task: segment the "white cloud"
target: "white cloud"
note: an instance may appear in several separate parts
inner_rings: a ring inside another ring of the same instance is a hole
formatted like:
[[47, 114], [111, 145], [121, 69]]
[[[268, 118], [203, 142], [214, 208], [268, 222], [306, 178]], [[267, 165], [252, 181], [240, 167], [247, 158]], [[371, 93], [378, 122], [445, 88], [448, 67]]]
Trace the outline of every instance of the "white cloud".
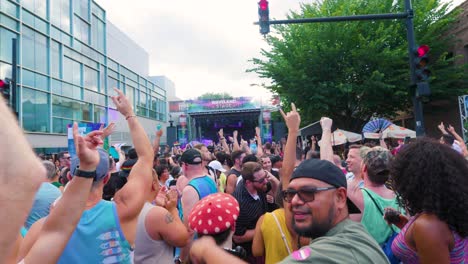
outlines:
[[[252, 73], [246, 73], [245, 70], [253, 66], [247, 60], [260, 56], [260, 50], [268, 47], [259, 33], [259, 26], [252, 24], [258, 20], [257, 7], [258, 0], [221, 1], [217, 0], [183, 1], [141, 0], [96, 0], [106, 11], [108, 19], [134, 40], [150, 54], [150, 75], [165, 75], [175, 82], [177, 96], [184, 99], [194, 98], [206, 92], [226, 92], [235, 96], [250, 96], [266, 99], [270, 98], [270, 94], [266, 89], [249, 85], [253, 83], [259, 84], [265, 82]], [[270, 6], [270, 18], [285, 19], [289, 9], [298, 10], [301, 2], [312, 2], [301, 0], [292, 1], [276, 0], [269, 0]], [[454, 0], [452, 4], [457, 5], [463, 0]]]
[[[129, 36], [150, 54], [150, 75], [165, 75], [176, 83], [176, 95], [184, 99], [193, 98], [206, 92], [226, 92], [235, 96], [251, 96], [259, 98], [269, 99], [271, 95], [265, 88], [253, 87], [249, 84], [266, 82], [252, 73], [245, 73], [253, 65], [247, 61], [254, 57], [259, 57], [261, 48], [268, 48], [259, 33], [259, 27], [253, 24], [258, 18], [256, 0], [220, 1], [211, 0], [191, 1], [133, 0], [130, 5], [127, 0], [96, 0], [106, 11], [107, 18]], [[292, 1], [270, 0], [270, 17], [280, 19], [284, 18], [289, 9], [297, 9], [300, 1]]]

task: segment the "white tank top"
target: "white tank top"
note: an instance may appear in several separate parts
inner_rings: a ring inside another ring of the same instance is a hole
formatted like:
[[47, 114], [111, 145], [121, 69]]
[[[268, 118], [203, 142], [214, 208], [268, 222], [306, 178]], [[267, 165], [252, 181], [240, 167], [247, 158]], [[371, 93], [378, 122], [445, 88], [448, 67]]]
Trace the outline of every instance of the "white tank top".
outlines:
[[[173, 263], [173, 247], [168, 244], [163, 240], [153, 240], [147, 232], [145, 224], [145, 220], [148, 213], [155, 206], [147, 202], [140, 213], [138, 219], [136, 234], [134, 256], [134, 263], [137, 264], [169, 263]], [[159, 224], [157, 223], [150, 223], [153, 224]]]

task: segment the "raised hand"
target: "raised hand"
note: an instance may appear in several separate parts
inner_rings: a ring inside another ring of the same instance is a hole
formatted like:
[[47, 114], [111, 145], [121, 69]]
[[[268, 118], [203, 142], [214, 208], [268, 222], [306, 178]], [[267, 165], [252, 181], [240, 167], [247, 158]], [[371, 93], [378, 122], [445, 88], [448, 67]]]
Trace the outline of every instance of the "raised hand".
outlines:
[[257, 127], [255, 129], [255, 137], [258, 137], [256, 138], [260, 137], [260, 129], [261, 128]]
[[158, 138], [162, 137], [163, 133], [163, 131], [164, 130], [160, 129], [156, 131], [156, 137], [160, 137]]
[[449, 125], [447, 129], [451, 134], [457, 133], [456, 132], [453, 126], [451, 125]]
[[299, 129], [300, 123], [301, 121], [299, 113], [297, 111], [296, 107], [294, 103], [291, 103], [291, 108], [292, 110], [286, 114], [284, 113], [282, 109], [280, 109], [280, 112], [284, 119], [289, 131], [293, 131], [297, 132]]
[[320, 121], [320, 123], [323, 131], [324, 130], [329, 130], [331, 131], [333, 121], [331, 121], [333, 120], [327, 117], [322, 117]]
[[447, 131], [446, 130], [443, 122], [441, 122], [438, 126], [438, 128], [442, 133], [447, 134]]
[[236, 141], [238, 138], [238, 132], [239, 131], [235, 130], [233, 132], [233, 137]]
[[172, 209], [176, 208], [178, 199], [178, 194], [177, 190], [173, 189], [170, 189], [170, 190], [166, 192], [166, 202], [164, 207], [169, 211], [174, 210]]
[[218, 132], [219, 138], [224, 138], [224, 134], [223, 129], [222, 127]]
[[80, 160], [80, 168], [84, 170], [88, 170], [89, 169], [94, 170], [97, 166], [99, 162], [100, 158], [97, 149], [98, 146], [103, 144], [102, 138], [103, 131], [99, 130], [90, 132], [85, 137], [81, 136], [78, 130], [78, 124], [75, 122], [73, 125], [73, 137], [75, 145], [77, 155]]
[[114, 91], [119, 95], [115, 96], [111, 96], [111, 98], [116, 106], [118, 111], [124, 116], [128, 119], [129, 117], [134, 116], [135, 116], [133, 110], [132, 106], [128, 99], [123, 93], [122, 91], [114, 87]]
[[115, 131], [115, 123], [111, 122], [108, 126], [104, 128], [104, 124], [101, 124], [101, 126], [99, 130], [104, 132], [103, 133], [101, 136], [102, 139], [104, 139], [110, 135]]

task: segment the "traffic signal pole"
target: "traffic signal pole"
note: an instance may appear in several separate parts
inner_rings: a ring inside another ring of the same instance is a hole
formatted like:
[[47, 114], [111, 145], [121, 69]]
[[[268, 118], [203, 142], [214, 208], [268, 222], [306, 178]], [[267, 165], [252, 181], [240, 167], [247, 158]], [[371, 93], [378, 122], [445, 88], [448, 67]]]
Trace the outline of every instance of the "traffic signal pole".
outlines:
[[[407, 36], [409, 56], [410, 72], [410, 87], [416, 87], [416, 71], [414, 63], [415, 57], [414, 53], [416, 46], [413, 20], [414, 12], [412, 8], [411, 0], [405, 0], [405, 12], [401, 13], [375, 14], [363, 15], [345, 16], [310, 18], [299, 19], [277, 20], [269, 20], [268, 24], [295, 24], [310, 23], [333, 22], [355, 21], [372, 20], [402, 19], [406, 19]], [[422, 97], [416, 96], [416, 88], [413, 96], [414, 114], [416, 133], [418, 137], [425, 135], [423, 116], [423, 108], [421, 98]], [[259, 25], [259, 22], [255, 22], [254, 25]]]
[[18, 59], [17, 52], [17, 39], [13, 37], [12, 42], [12, 78], [10, 83], [11, 99], [11, 106], [12, 110], [16, 115], [17, 119], [19, 116], [18, 117], [17, 102], [17, 57]]

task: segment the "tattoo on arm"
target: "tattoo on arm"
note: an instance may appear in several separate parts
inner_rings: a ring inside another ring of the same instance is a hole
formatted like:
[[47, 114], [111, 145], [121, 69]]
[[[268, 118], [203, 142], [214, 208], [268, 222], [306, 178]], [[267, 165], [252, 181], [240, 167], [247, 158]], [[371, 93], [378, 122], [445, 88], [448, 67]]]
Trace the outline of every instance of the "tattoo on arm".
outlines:
[[172, 217], [171, 213], [168, 212], [165, 217], [165, 222], [168, 224], [172, 223], [174, 220], [173, 215]]

